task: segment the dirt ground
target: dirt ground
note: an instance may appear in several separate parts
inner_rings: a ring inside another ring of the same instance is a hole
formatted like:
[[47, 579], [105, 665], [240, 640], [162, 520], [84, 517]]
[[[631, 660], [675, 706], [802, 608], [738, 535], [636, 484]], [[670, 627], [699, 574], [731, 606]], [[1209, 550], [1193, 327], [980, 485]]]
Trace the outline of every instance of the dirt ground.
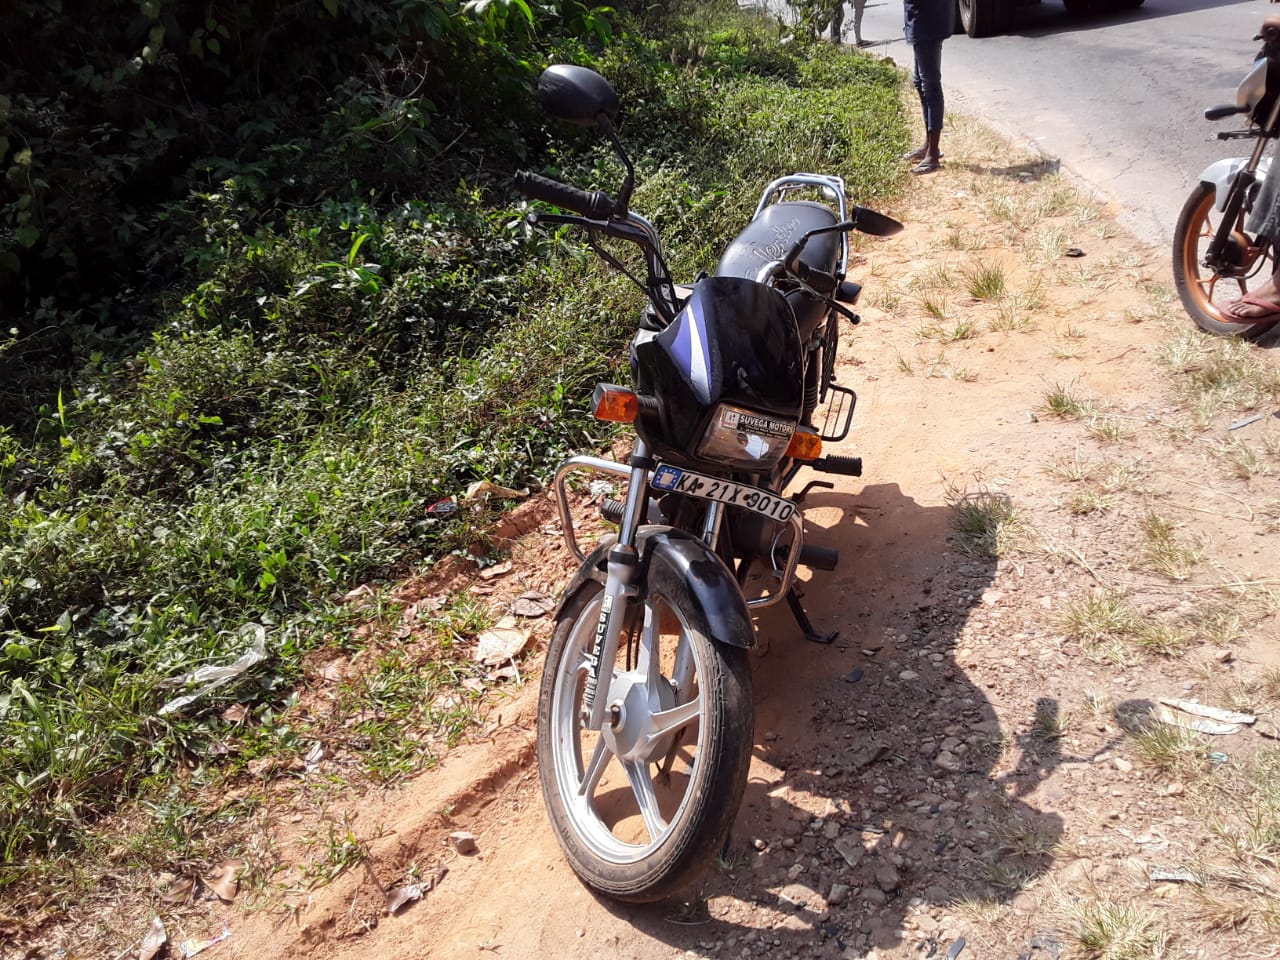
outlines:
[[[757, 708], [754, 766], [728, 854], [685, 901], [625, 907], [592, 897], [564, 863], [543, 813], [533, 756], [535, 678], [525, 677], [489, 715], [484, 735], [401, 788], [357, 796], [335, 793], [278, 820], [279, 844], [318, 815], [347, 825], [369, 858], [287, 909], [263, 896], [208, 910], [209, 931], [227, 925], [233, 936], [205, 952], [209, 960], [299, 958], [841, 957], [845, 958], [1280, 957], [1280, 837], [1241, 854], [1249, 804], [1249, 778], [1221, 781], [1215, 770], [1242, 770], [1273, 741], [1280, 691], [1280, 486], [1280, 404], [1272, 397], [1217, 406], [1178, 394], [1178, 384], [1213, 362], [1172, 297], [1168, 254], [1131, 237], [1048, 164], [959, 117], [945, 136], [946, 169], [912, 183], [899, 237], [862, 243], [852, 277], [865, 284], [859, 328], [844, 331], [839, 376], [860, 394], [855, 429], [837, 452], [864, 457], [865, 471], [807, 499], [806, 535], [843, 556], [835, 573], [805, 573], [806, 606], [819, 628], [840, 630], [833, 646], [806, 643], [784, 606], [761, 614], [753, 663]], [[512, 546], [513, 568], [490, 598], [496, 607], [527, 588], [561, 585], [573, 568], [547, 501], [520, 508], [527, 532]], [[1258, 721], [1229, 736], [1185, 735], [1172, 759], [1131, 734], [1160, 696], [1253, 710]], [[964, 551], [954, 521], [962, 506], [1012, 508], [1000, 559]], [[1088, 601], [1123, 601], [1143, 624], [1171, 624], [1169, 633], [1089, 632]], [[388, 916], [384, 892], [411, 879], [436, 881], [421, 899]], [[448, 839], [455, 830], [474, 834], [477, 852], [461, 856]], [[1088, 935], [1092, 924], [1116, 935], [1100, 948]], [[1249, 355], [1274, 367], [1278, 354], [1263, 346]]]

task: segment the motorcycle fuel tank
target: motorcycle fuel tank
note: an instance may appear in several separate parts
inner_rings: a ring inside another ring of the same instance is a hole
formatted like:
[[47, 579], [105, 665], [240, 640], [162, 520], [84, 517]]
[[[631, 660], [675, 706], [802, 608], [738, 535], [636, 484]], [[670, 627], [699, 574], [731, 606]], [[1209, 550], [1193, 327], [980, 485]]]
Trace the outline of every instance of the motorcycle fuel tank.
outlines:
[[[676, 319], [661, 332], [638, 336], [634, 346], [637, 388], [641, 394], [658, 398], [658, 414], [637, 421], [637, 430], [655, 453], [667, 461], [741, 465], [739, 458], [723, 459], [705, 448], [700, 456], [697, 450], [717, 409], [726, 404], [754, 416], [753, 427], [765, 435], [789, 436], [800, 418], [803, 398], [803, 353], [792, 310], [780, 293], [751, 280], [731, 277], [708, 277], [697, 284]], [[766, 469], [781, 456], [763, 453], [759, 467]]]

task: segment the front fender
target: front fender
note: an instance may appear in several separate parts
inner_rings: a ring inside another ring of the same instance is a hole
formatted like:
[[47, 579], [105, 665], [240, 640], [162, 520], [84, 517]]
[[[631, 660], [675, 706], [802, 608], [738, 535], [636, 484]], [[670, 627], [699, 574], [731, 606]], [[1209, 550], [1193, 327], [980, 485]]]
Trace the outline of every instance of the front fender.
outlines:
[[[643, 595], [659, 593], [684, 612], [692, 627], [716, 642], [749, 649], [755, 645], [755, 632], [746, 603], [736, 579], [724, 562], [696, 536], [669, 526], [647, 525], [639, 527], [636, 547], [641, 560], [637, 576]], [[602, 540], [576, 573], [566, 589], [556, 613], [557, 618], [569, 602], [592, 581], [603, 584], [607, 577], [607, 555], [617, 538], [611, 535]]]
[[[1248, 163], [1248, 158], [1238, 157], [1221, 159], [1209, 165], [1201, 174], [1199, 178], [1201, 182], [1215, 186], [1215, 204], [1218, 211], [1225, 209], [1226, 199], [1236, 172]], [[1273, 158], [1268, 156], [1261, 159], [1255, 173], [1258, 182], [1265, 180]]]

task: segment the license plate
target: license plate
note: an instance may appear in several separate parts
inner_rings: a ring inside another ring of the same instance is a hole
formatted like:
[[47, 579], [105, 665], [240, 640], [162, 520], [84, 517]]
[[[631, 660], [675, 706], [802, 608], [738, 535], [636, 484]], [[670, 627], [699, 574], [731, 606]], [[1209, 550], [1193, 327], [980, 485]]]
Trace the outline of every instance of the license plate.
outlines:
[[779, 522], [787, 522], [795, 511], [795, 503], [753, 486], [729, 481], [662, 464], [655, 470], [651, 479], [651, 486], [660, 491], [674, 492], [744, 508]]

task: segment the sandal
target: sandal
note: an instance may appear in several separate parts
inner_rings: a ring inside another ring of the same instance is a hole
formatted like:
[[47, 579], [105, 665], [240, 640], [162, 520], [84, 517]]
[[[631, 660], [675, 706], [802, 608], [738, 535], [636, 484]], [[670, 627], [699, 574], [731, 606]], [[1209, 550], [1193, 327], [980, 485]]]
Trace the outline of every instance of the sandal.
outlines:
[[925, 157], [918, 162], [915, 166], [911, 167], [909, 172], [914, 175], [929, 174], [937, 171], [941, 169], [941, 164], [940, 159], [931, 157]]
[[[1273, 321], [1280, 319], [1280, 304], [1257, 297], [1245, 295], [1227, 305], [1223, 311], [1223, 317], [1227, 322], [1250, 323]], [[1253, 307], [1263, 312], [1258, 313], [1246, 314], [1238, 312], [1239, 307]]]
[[[917, 163], [925, 159], [927, 155], [927, 146], [920, 147], [904, 154], [901, 159], [906, 162], [913, 163]], [[945, 155], [940, 153], [938, 159], [940, 160]]]

